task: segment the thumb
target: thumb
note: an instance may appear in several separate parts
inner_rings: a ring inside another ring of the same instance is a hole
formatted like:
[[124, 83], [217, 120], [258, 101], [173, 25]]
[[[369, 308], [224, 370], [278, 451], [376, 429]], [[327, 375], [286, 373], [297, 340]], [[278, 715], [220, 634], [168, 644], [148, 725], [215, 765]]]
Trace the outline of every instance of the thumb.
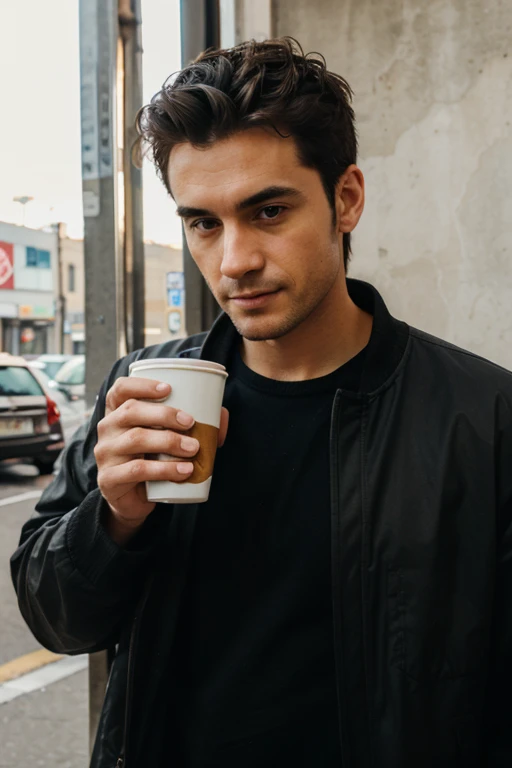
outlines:
[[223, 407], [221, 410], [221, 414], [219, 431], [218, 440], [218, 446], [222, 447], [225, 441], [227, 433], [229, 420], [229, 413], [227, 409]]

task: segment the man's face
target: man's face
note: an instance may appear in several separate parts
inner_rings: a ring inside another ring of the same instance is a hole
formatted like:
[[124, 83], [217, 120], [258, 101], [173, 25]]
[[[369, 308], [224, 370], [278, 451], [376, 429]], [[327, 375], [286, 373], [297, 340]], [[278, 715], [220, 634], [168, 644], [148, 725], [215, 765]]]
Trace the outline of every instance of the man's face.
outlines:
[[342, 237], [333, 224], [333, 214], [317, 171], [302, 166], [298, 160], [294, 141], [262, 129], [251, 129], [215, 143], [206, 149], [195, 148], [189, 143], [179, 145], [171, 151], [168, 170], [172, 193], [184, 222], [187, 241], [191, 254], [220, 305], [231, 318], [239, 333], [247, 339], [257, 341], [280, 338], [307, 320], [321, 305], [335, 285], [344, 275]]

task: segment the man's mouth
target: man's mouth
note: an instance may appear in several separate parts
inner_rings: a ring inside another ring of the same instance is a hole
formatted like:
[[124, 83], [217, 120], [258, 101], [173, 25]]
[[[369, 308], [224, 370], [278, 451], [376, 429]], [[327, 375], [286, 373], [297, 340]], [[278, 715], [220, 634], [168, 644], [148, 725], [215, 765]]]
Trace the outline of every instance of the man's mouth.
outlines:
[[230, 297], [230, 300], [240, 307], [248, 309], [261, 307], [268, 302], [282, 290], [280, 289], [270, 291], [262, 292], [262, 291], [243, 293]]

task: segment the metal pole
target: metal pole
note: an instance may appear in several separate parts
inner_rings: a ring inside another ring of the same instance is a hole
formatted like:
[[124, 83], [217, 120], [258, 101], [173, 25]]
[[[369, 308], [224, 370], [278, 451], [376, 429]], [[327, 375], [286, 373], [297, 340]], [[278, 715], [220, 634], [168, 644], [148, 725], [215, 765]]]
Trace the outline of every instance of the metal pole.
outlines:
[[120, 257], [117, 182], [116, 101], [117, 41], [118, 37], [117, 0], [80, 0], [81, 116], [82, 138], [82, 166], [84, 221], [85, 309], [86, 347], [86, 397], [88, 406], [92, 406], [102, 382], [111, 365], [126, 351], [124, 320], [122, 266]]
[[[182, 66], [186, 66], [204, 50], [209, 47], [218, 47], [220, 43], [220, 17], [218, 0], [181, 0], [180, 4], [181, 44], [181, 58]], [[185, 307], [186, 328], [189, 335], [209, 329], [220, 309], [192, 258], [184, 237], [183, 236], [183, 256], [186, 300]]]
[[142, 172], [132, 161], [132, 149], [137, 136], [135, 128], [135, 117], [143, 102], [142, 81], [142, 37], [140, 0], [119, 0], [119, 24], [123, 49], [123, 154], [125, 222], [124, 238], [125, 305], [127, 346], [129, 352], [143, 347], [145, 342], [144, 330], [145, 324], [145, 289], [142, 188]]
[[[119, 226], [117, 202], [117, 178], [116, 85], [118, 45], [118, 13], [117, 0], [80, 0], [81, 129], [82, 133], [82, 163], [84, 227], [86, 361], [86, 399], [89, 406], [93, 404], [102, 382], [111, 365], [126, 351], [122, 270], [119, 245]], [[91, 749], [94, 743], [108, 676], [108, 658], [106, 652], [89, 656], [89, 737]]]

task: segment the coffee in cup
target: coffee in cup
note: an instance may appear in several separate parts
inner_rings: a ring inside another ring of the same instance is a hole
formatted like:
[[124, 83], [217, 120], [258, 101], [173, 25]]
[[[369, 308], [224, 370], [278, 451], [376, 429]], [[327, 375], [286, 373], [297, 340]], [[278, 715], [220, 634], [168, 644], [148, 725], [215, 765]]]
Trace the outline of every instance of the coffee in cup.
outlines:
[[[186, 431], [186, 434], [197, 439], [200, 445], [198, 453], [188, 461], [192, 461], [194, 470], [187, 480], [179, 483], [168, 481], [146, 481], [146, 490], [148, 501], [172, 503], [204, 503], [208, 498], [217, 446], [222, 404], [227, 373], [224, 366], [210, 361], [184, 358], [146, 358], [131, 363], [128, 375], [152, 379], [161, 382], [167, 382], [171, 387], [171, 392], [163, 402], [167, 405], [190, 414], [195, 420], [193, 427]], [[184, 457], [175, 457], [159, 454], [157, 458], [163, 460], [185, 461]]]

